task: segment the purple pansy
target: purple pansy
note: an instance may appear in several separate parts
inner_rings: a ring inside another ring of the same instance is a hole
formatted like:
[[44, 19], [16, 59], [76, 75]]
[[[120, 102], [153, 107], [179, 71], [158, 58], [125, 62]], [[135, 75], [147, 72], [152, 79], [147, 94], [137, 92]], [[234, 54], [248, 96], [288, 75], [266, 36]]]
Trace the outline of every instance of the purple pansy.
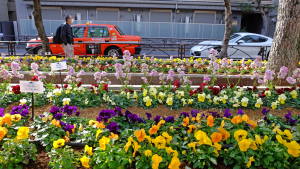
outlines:
[[117, 132], [119, 129], [119, 128], [116, 122], [112, 122], [105, 127], [108, 129], [109, 129], [109, 131], [115, 134], [117, 134]]
[[166, 118], [166, 122], [170, 123], [174, 123], [174, 116], [169, 116]]
[[197, 114], [200, 112], [198, 110], [192, 109], [191, 112], [192, 117], [197, 117]]
[[119, 116], [121, 117], [125, 116], [122, 114], [122, 111], [120, 107], [115, 107], [115, 112], [118, 113]]
[[262, 113], [263, 115], [267, 115], [269, 113], [270, 109], [268, 110], [265, 108], [263, 108]]
[[224, 115], [224, 117], [229, 118], [230, 118], [232, 114], [230, 113], [230, 109], [226, 109]]
[[161, 116], [157, 116], [154, 118], [155, 124], [158, 124], [161, 118]]
[[147, 119], [150, 120], [152, 118], [152, 114], [150, 113], [144, 113], [147, 115]]
[[244, 113], [242, 109], [239, 109], [238, 113], [236, 114], [239, 115], [244, 115]]
[[189, 113], [187, 112], [182, 112], [180, 115], [180, 117], [184, 116], [184, 118], [189, 117]]

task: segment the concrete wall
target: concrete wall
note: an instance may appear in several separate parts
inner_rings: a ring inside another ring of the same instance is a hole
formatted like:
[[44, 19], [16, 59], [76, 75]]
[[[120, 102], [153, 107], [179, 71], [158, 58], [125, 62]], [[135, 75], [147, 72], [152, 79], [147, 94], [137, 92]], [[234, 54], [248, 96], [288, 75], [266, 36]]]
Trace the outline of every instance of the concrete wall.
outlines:
[[7, 0], [0, 0], [0, 22], [3, 21], [9, 21], [8, 8], [7, 4]]

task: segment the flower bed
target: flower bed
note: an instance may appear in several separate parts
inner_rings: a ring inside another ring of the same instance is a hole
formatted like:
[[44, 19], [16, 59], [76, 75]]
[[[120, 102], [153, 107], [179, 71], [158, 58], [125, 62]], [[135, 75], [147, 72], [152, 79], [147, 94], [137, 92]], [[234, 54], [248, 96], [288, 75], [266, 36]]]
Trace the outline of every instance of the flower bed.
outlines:
[[[96, 119], [82, 118], [76, 107], [67, 105], [61, 108], [55, 106], [51, 108], [50, 113], [45, 113], [34, 118], [34, 122], [28, 121], [29, 115], [25, 113], [28, 108], [25, 104], [23, 106], [15, 107], [11, 114], [2, 114], [0, 132], [2, 149], [0, 159], [0, 166], [16, 168], [27, 162], [21, 159], [25, 156], [33, 161], [37, 160], [35, 152], [44, 156], [46, 152], [48, 164], [51, 168], [58, 168], [62, 165], [66, 168], [80, 167], [93, 168], [182, 168], [186, 167], [197, 168], [227, 166], [229, 168], [254, 168], [258, 166], [265, 168], [298, 168], [300, 150], [299, 141], [300, 137], [299, 116], [293, 116], [289, 113], [285, 115], [285, 119], [274, 116], [265, 108], [260, 111], [264, 116], [264, 120], [258, 123], [251, 119], [241, 109], [236, 116], [228, 109], [222, 112], [223, 116], [216, 112], [202, 114], [197, 110], [193, 110], [189, 113], [183, 111], [178, 118], [171, 116], [164, 118], [160, 116], [153, 117], [150, 113], [145, 114], [146, 119], [128, 111], [123, 112], [120, 108], [101, 110]], [[85, 144], [83, 151], [74, 151], [72, 147], [65, 145], [71, 142]], [[45, 149], [45, 153], [40, 146], [38, 153], [36, 146], [28, 142], [28, 137], [39, 141]], [[3, 161], [4, 157], [14, 156], [14, 152], [21, 152], [16, 155], [17, 161]], [[22, 152], [18, 145], [23, 145]], [[36, 163], [30, 162], [31, 168]]]

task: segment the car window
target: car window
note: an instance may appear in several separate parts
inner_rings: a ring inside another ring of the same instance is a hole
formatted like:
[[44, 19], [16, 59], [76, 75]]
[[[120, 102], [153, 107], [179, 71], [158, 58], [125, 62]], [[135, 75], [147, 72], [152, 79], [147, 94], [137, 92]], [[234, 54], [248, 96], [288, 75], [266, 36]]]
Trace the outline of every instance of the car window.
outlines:
[[121, 30], [121, 29], [116, 26], [115, 27], [115, 28], [119, 33], [121, 36], [124, 35], [125, 35]]
[[109, 33], [107, 27], [89, 27], [88, 32], [87, 38], [88, 37], [109, 37]]
[[242, 40], [246, 43], [258, 43], [265, 42], [269, 39], [260, 36], [252, 35], [247, 35], [249, 36], [245, 36], [240, 39], [241, 40]]
[[229, 40], [232, 40], [240, 36], [241, 35], [235, 34], [234, 34], [230, 36]]
[[73, 30], [73, 34], [75, 38], [83, 38], [85, 30], [86, 27], [73, 27], [72, 30]]

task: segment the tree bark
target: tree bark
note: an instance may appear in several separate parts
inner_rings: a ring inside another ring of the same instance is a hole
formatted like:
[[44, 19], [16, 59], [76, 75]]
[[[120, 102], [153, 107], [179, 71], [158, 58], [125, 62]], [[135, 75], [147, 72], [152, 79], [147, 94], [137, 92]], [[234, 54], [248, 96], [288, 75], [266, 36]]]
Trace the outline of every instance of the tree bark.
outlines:
[[41, 7], [40, 0], [33, 0], [34, 5], [33, 6], [33, 13], [36, 29], [37, 27], [38, 34], [41, 39], [42, 44], [43, 54], [45, 57], [45, 52], [50, 52], [49, 41], [49, 40], [46, 35], [43, 24], [42, 17], [42, 12]]
[[228, 57], [227, 53], [228, 45], [230, 37], [231, 31], [231, 16], [232, 14], [231, 9], [230, 0], [224, 0], [225, 10], [225, 30], [224, 37], [219, 55], [220, 58], [226, 58]]
[[289, 75], [291, 75], [294, 70], [298, 67], [298, 64], [300, 52], [300, 0], [280, 0], [279, 2], [276, 28], [272, 45], [268, 60], [267, 69], [273, 70], [278, 73], [280, 69], [283, 65], [289, 68]]
[[261, 33], [262, 35], [266, 35], [267, 33], [268, 20], [266, 14], [261, 5], [261, 0], [257, 0], [258, 8], [261, 14], [263, 21], [263, 25]]

